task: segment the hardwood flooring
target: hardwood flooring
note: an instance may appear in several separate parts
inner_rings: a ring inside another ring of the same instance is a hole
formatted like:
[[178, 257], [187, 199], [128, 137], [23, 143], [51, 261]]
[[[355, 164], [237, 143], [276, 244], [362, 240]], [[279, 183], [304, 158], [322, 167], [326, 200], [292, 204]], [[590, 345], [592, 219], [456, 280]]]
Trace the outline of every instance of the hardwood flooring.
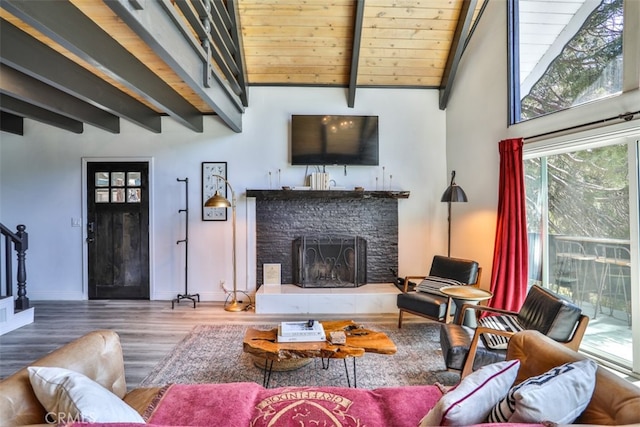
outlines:
[[[236, 324], [275, 323], [284, 320], [296, 320], [305, 319], [299, 315], [258, 315], [253, 310], [237, 313], [225, 312], [221, 302], [200, 302], [194, 310], [190, 301], [183, 301], [172, 309], [170, 301], [129, 301], [101, 300], [97, 301], [51, 301], [31, 302], [36, 311], [34, 323], [0, 336], [0, 378], [4, 378], [53, 350], [93, 330], [100, 329], [112, 329], [119, 333], [124, 353], [126, 378], [129, 388], [134, 388], [186, 335], [196, 324]], [[357, 321], [397, 322], [397, 314], [386, 314], [376, 315], [365, 314], [344, 316]], [[315, 320], [336, 319], [337, 315], [314, 315]], [[406, 322], [424, 322], [428, 320], [414, 316], [407, 316]]]
[[[34, 323], [0, 336], [0, 379], [8, 376], [55, 349], [93, 330], [100, 329], [112, 329], [119, 333], [124, 352], [125, 372], [129, 389], [135, 388], [148, 374], [186, 335], [197, 324], [237, 324], [276, 323], [283, 320], [302, 320], [304, 315], [260, 315], [251, 310], [238, 313], [225, 312], [221, 302], [200, 302], [194, 310], [190, 301], [183, 301], [172, 309], [169, 301], [100, 300], [96, 301], [49, 301], [31, 302], [36, 311]], [[364, 322], [397, 322], [397, 314], [362, 314], [342, 317]], [[406, 314], [404, 322], [428, 322], [428, 320]], [[340, 318], [335, 315], [313, 315], [318, 320]], [[639, 379], [620, 375], [640, 386]]]

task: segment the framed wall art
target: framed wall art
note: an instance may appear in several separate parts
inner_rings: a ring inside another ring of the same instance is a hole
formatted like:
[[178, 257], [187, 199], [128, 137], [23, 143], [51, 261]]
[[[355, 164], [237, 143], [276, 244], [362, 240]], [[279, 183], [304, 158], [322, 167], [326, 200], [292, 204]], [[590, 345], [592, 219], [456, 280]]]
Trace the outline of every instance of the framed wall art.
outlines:
[[227, 208], [215, 208], [205, 207], [204, 203], [215, 194], [216, 190], [227, 199], [227, 185], [225, 181], [217, 177], [217, 175], [227, 179], [227, 162], [202, 162], [202, 221], [227, 221]]

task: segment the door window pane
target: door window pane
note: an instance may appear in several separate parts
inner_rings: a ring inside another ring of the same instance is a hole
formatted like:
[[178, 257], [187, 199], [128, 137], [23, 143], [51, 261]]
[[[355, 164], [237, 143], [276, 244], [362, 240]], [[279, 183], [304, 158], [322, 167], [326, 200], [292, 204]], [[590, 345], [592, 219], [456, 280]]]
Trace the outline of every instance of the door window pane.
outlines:
[[95, 192], [95, 199], [96, 203], [109, 203], [109, 190], [107, 189], [96, 189]]
[[127, 188], [127, 202], [130, 203], [139, 203], [140, 201], [141, 190], [139, 188], [135, 189], [133, 189], [129, 188], [128, 190]]
[[133, 186], [137, 187], [141, 185], [141, 173], [139, 172], [128, 172], [127, 175], [127, 185], [129, 186]]
[[114, 203], [124, 203], [125, 201], [125, 190], [123, 189], [112, 189], [111, 192], [111, 202]]
[[125, 173], [123, 172], [112, 172], [111, 175], [111, 185], [115, 187], [124, 187], [125, 185]]
[[98, 172], [96, 173], [95, 174], [95, 186], [98, 187], [108, 187], [109, 185], [109, 172]]

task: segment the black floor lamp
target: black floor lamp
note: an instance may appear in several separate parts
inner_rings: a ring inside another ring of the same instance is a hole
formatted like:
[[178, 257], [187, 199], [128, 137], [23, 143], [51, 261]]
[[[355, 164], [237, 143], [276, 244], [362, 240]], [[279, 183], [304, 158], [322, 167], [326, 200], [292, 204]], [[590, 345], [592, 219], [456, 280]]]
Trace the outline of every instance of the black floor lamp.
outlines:
[[451, 177], [451, 181], [449, 187], [446, 189], [441, 198], [441, 202], [448, 202], [448, 257], [450, 257], [451, 241], [451, 206], [452, 202], [468, 202], [467, 197], [463, 189], [455, 183], [455, 178], [456, 172], [452, 170]]

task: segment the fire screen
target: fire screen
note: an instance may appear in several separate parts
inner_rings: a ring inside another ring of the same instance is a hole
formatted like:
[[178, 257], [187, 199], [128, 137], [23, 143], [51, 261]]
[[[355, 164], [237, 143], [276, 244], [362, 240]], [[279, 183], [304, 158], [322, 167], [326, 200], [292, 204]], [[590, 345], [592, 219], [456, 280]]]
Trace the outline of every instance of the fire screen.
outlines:
[[302, 236], [293, 241], [293, 281], [297, 286], [313, 288], [341, 288], [356, 287], [366, 284], [366, 240], [358, 236], [338, 237], [322, 237]]

